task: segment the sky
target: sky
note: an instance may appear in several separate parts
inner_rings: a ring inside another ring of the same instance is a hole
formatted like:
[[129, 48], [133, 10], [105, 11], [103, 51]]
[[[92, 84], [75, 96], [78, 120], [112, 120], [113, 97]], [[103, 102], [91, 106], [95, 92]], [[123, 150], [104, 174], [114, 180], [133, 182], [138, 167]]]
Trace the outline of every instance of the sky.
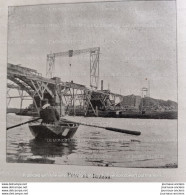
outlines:
[[[176, 9], [174, 1], [131, 1], [127, 2], [111, 2], [89, 3], [63, 4], [57, 4], [30, 6], [9, 7], [8, 42], [8, 62], [35, 69], [46, 77], [46, 55], [51, 52], [58, 52], [96, 47], [100, 47], [100, 81], [104, 79], [104, 89], [109, 89], [113, 92], [128, 95], [132, 94], [141, 95], [141, 87], [148, 87], [148, 80], [150, 83], [150, 96], [153, 98], [177, 101], [177, 74], [176, 51]], [[77, 83], [83, 84], [89, 87], [89, 54], [84, 54], [72, 57], [73, 58], [63, 57], [56, 59], [56, 71], [55, 76], [61, 77], [62, 81], [68, 81], [72, 80]], [[69, 63], [72, 64], [70, 69]]]

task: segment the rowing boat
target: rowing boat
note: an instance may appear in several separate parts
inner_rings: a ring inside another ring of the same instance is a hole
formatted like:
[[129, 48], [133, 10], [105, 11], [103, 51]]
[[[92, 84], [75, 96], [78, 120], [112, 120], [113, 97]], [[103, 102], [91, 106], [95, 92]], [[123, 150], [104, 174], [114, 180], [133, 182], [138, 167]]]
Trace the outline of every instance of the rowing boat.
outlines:
[[29, 128], [33, 136], [38, 139], [69, 139], [73, 137], [77, 130], [80, 124], [72, 122], [67, 120], [63, 120], [56, 124], [51, 124], [41, 123], [41, 121], [36, 121], [29, 124]]

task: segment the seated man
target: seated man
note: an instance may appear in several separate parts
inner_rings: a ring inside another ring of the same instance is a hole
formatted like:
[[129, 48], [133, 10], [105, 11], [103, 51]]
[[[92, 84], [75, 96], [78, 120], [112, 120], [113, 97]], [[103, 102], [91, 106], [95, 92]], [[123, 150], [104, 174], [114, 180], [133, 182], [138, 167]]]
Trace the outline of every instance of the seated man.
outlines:
[[42, 123], [55, 123], [60, 120], [59, 114], [56, 109], [49, 105], [51, 104], [48, 103], [48, 99], [43, 99], [41, 103], [42, 103], [42, 107], [40, 111], [40, 116], [42, 120], [43, 118]]

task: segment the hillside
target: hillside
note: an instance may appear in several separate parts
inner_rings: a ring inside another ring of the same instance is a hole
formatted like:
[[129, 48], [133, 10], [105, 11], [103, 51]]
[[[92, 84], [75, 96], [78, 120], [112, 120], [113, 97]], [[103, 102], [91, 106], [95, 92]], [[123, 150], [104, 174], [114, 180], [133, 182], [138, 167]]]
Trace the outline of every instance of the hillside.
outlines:
[[175, 111], [177, 111], [178, 107], [178, 104], [175, 102], [171, 100], [167, 100], [167, 101], [159, 99], [150, 98], [148, 97], [144, 97], [146, 98], [142, 98], [140, 105], [140, 109], [141, 107], [142, 106], [148, 108], [150, 108], [154, 110], [166, 111], [170, 110]]
[[178, 107], [178, 104], [175, 102], [171, 100], [167, 100], [167, 101], [159, 99], [155, 99], [150, 97], [140, 98], [142, 97], [138, 96], [131, 94], [133, 95], [124, 96], [123, 100], [116, 106], [121, 106], [123, 108], [132, 109], [132, 108], [137, 110], [141, 110], [142, 108], [146, 110], [163, 111], [177, 111]]

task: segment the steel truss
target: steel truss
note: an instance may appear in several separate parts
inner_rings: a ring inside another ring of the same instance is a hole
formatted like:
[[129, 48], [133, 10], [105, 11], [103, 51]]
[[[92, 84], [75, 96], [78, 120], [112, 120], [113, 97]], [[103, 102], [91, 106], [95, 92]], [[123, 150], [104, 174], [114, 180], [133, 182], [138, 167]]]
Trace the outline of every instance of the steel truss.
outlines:
[[71, 50], [64, 52], [55, 53], [51, 53], [47, 55], [46, 73], [46, 76], [49, 78], [51, 78], [55, 76], [55, 58], [58, 57], [62, 57], [67, 56], [70, 58], [77, 55], [88, 53], [90, 54], [90, 87], [94, 89], [96, 89], [98, 88], [99, 80], [99, 60], [100, 48], [98, 47], [94, 47], [96, 48], [91, 48], [79, 50]]
[[[20, 100], [20, 111], [22, 108], [22, 104], [24, 100], [32, 100], [28, 94], [29, 93], [25, 93], [26, 91], [19, 86], [17, 85], [15, 85], [11, 83], [7, 83], [7, 107], [8, 107], [12, 99], [15, 99], [20, 98], [21, 102]], [[15, 96], [11, 96], [10, 93], [12, 89], [14, 90], [18, 90], [17, 91], [19, 95]]]
[[[122, 95], [112, 93], [109, 91], [100, 91], [88, 88], [83, 85], [78, 84], [71, 82], [63, 82], [58, 78], [49, 79], [41, 76], [37, 71], [19, 66], [18, 65], [8, 64], [7, 78], [11, 81], [16, 84], [17, 88], [19, 88], [23, 91], [26, 91], [28, 95], [32, 98], [35, 106], [39, 113], [40, 106], [40, 102], [38, 105], [38, 98], [39, 102], [45, 98], [49, 98], [55, 102], [55, 106], [59, 108], [60, 114], [62, 114], [61, 108], [64, 107], [66, 108], [66, 113], [72, 112], [75, 116], [79, 110], [86, 116], [90, 111], [96, 116], [98, 115], [97, 111], [97, 107], [94, 101], [99, 101], [106, 111], [106, 109], [114, 109], [117, 101], [121, 101], [123, 97]], [[20, 94], [21, 97], [24, 97], [24, 94]], [[6, 91], [9, 92], [9, 87]], [[97, 59], [98, 61], [98, 56]]]

